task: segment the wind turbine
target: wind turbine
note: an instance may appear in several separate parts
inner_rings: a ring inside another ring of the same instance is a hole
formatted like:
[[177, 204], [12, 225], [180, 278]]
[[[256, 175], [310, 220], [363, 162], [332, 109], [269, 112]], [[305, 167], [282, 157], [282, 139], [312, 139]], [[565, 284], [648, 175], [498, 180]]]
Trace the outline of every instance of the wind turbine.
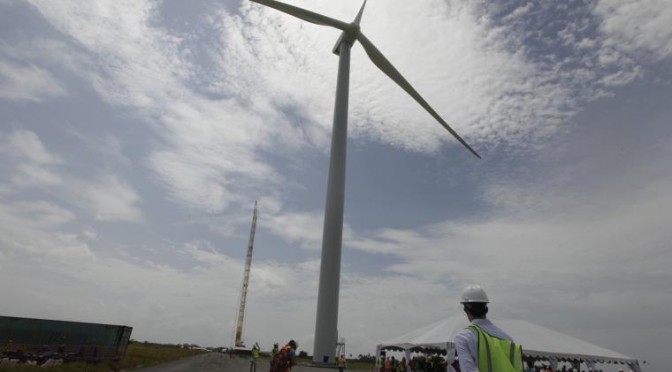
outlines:
[[337, 343], [337, 332], [343, 214], [344, 204], [349, 81], [350, 59], [350, 51], [355, 41], [359, 41], [372, 62], [415, 100], [451, 134], [474, 155], [480, 159], [479, 154], [456, 133], [422, 97], [360, 30], [360, 23], [366, 0], [352, 23], [347, 23], [291, 5], [272, 0], [250, 0], [278, 10], [314, 24], [334, 27], [343, 31], [333, 49], [333, 53], [339, 56], [339, 62], [333, 125], [330, 161], [325, 211], [317, 311], [313, 363], [332, 363]]

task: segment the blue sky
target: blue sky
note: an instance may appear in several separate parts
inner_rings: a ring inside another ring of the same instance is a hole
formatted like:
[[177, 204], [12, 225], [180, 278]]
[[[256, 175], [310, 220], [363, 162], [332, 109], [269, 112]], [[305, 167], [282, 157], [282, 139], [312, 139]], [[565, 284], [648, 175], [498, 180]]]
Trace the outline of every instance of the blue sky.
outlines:
[[[331, 49], [340, 32], [303, 22], [246, 1], [204, 1], [193, 4], [170, 0], [64, 2], [0, 0], [0, 285], [2, 314], [134, 325], [134, 339], [226, 346], [231, 343], [252, 208], [258, 199], [260, 212], [247, 312], [246, 339], [266, 346], [292, 337], [312, 350], [326, 176], [337, 62]], [[370, 1], [362, 19], [362, 30], [439, 113], [484, 157], [477, 160], [372, 64], [357, 44], [352, 50], [349, 137], [339, 331], [352, 353], [372, 353], [377, 343], [459, 311], [458, 296], [465, 284], [481, 283], [492, 297], [492, 316], [522, 318], [653, 363], [650, 370], [663, 372], [665, 360], [657, 345], [672, 342], [666, 311], [672, 304], [668, 291], [672, 210], [670, 163], [672, 159], [672, 8], [664, 1], [475, 2], [438, 0], [424, 2]], [[290, 1], [296, 5], [349, 22], [361, 5], [350, 0], [337, 2]]]

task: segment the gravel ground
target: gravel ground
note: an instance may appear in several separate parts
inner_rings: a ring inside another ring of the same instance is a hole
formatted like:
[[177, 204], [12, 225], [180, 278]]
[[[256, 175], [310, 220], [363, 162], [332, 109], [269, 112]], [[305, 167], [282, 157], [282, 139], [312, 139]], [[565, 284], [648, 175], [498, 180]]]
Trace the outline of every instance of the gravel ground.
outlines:
[[[227, 355], [216, 352], [212, 352], [182, 359], [157, 366], [131, 370], [134, 372], [212, 372], [216, 371], [237, 372], [250, 372], [250, 362], [248, 358], [244, 357], [237, 357], [231, 358]], [[322, 368], [303, 365], [297, 365], [292, 368], [292, 372], [337, 372], [337, 369]], [[269, 361], [261, 359], [257, 363], [257, 368], [256, 372], [268, 372], [269, 368]]]

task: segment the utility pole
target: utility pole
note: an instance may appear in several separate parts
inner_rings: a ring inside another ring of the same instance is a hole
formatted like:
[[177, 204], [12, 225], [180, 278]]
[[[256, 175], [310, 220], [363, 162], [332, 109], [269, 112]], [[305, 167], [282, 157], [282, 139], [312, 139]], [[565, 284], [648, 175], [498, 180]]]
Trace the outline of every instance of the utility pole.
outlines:
[[235, 347], [245, 347], [243, 339], [243, 328], [245, 309], [247, 292], [249, 283], [249, 278], [253, 248], [254, 239], [256, 227], [257, 213], [257, 200], [255, 202], [250, 234], [248, 243], [248, 247], [241, 292], [235, 338]]

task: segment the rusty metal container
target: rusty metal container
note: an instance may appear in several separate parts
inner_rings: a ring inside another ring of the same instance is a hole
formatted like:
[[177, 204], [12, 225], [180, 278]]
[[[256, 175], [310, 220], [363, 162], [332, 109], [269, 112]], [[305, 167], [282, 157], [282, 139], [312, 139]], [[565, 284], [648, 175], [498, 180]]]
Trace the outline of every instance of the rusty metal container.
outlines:
[[35, 354], [40, 353], [53, 353], [64, 356], [65, 359], [80, 360], [112, 360], [122, 358], [125, 354], [133, 327], [117, 325], [53, 320], [0, 316], [0, 353], [16, 351]]

